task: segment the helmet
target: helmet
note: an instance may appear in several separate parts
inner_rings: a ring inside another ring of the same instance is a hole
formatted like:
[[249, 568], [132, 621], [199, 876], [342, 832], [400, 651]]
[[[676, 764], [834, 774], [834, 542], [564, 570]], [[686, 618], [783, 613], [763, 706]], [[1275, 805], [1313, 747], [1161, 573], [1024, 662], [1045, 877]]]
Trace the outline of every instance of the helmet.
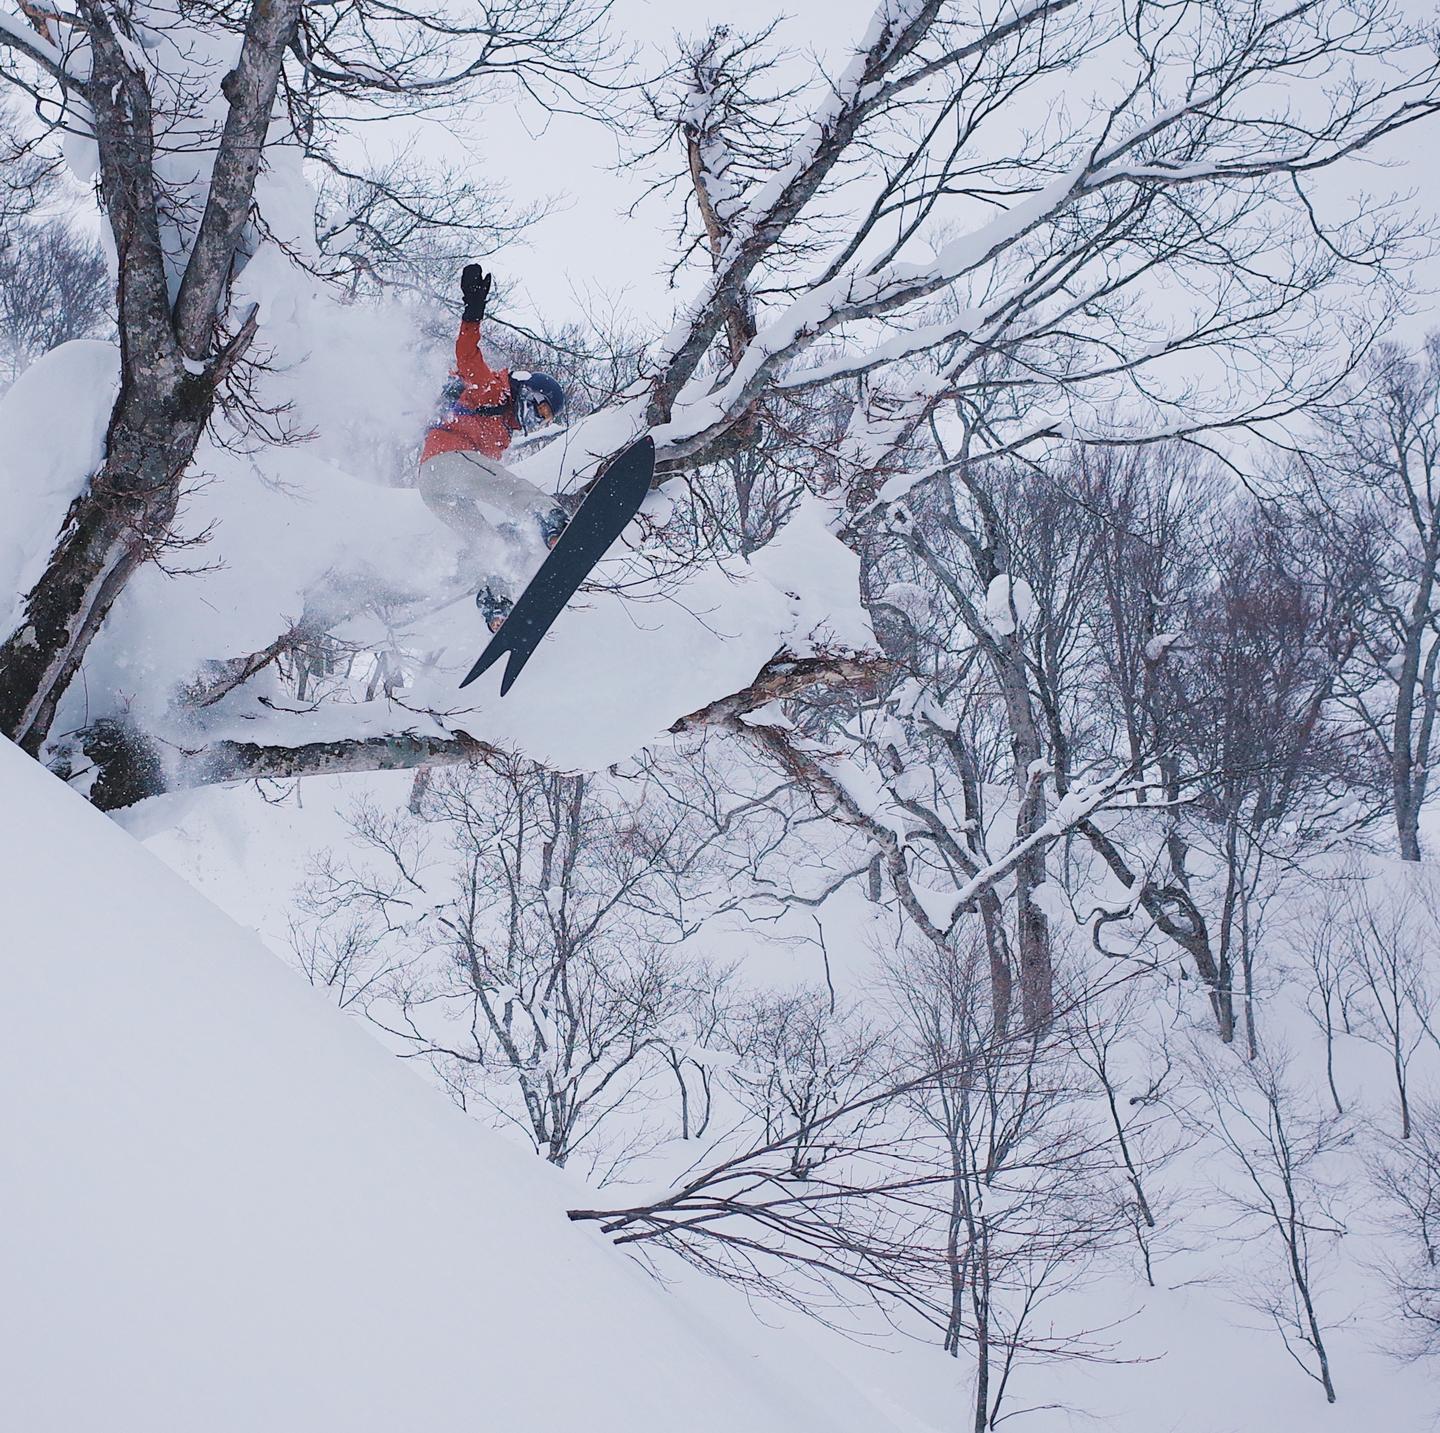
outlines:
[[557, 417], [564, 409], [566, 397], [563, 389], [553, 377], [543, 373], [511, 372], [511, 387], [517, 415], [522, 428], [527, 432], [541, 425], [543, 421], [538, 412], [538, 404], [543, 403], [549, 407], [552, 418]]

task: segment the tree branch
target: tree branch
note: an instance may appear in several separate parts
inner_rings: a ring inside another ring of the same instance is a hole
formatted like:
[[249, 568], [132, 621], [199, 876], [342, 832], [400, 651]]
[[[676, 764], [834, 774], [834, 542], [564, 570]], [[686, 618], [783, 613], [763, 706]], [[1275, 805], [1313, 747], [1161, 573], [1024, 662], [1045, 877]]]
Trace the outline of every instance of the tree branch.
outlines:
[[254, 0], [239, 60], [220, 85], [230, 105], [211, 176], [208, 199], [175, 304], [174, 329], [182, 350], [194, 360], [202, 356], [249, 210], [269, 128], [284, 57], [299, 20], [302, 0]]

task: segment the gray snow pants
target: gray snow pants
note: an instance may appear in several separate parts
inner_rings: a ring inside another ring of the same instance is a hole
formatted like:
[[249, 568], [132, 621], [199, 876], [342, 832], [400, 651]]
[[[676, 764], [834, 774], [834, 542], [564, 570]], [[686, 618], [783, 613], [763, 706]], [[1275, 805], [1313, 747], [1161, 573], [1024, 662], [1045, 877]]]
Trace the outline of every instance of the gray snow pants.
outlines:
[[432, 457], [419, 467], [416, 485], [429, 510], [465, 539], [478, 569], [474, 575], [484, 580], [497, 579], [510, 594], [530, 575], [545, 553], [539, 518], [556, 506], [553, 498], [493, 460], [473, 452], [447, 452]]

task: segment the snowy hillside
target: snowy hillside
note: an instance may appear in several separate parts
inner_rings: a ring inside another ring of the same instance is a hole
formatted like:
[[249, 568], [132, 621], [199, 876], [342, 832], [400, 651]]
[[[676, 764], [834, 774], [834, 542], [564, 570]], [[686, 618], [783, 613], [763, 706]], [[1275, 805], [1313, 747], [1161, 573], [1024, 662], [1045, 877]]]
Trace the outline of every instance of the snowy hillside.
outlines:
[[[1271, 1270], [1271, 1252], [1230, 1197], [1246, 1195], [1232, 1152], [1171, 1117], [1146, 1123], [1149, 1151], [1175, 1146], [1158, 1179], [1153, 1287], [1124, 1250], [1045, 1305], [1045, 1328], [1063, 1332], [1062, 1344], [1100, 1354], [1094, 1359], [1022, 1362], [1015, 1380], [1037, 1412], [1017, 1424], [1055, 1433], [1307, 1433], [1327, 1429], [1350, 1433], [1359, 1407], [1370, 1411], [1386, 1433], [1429, 1433], [1440, 1407], [1427, 1367], [1396, 1357], [1401, 1342], [1382, 1277], [1385, 1264], [1404, 1252], [1386, 1228], [1369, 1169], [1380, 1135], [1392, 1125], [1387, 1071], [1381, 1053], [1348, 1036], [1336, 1055], [1342, 1096], [1367, 1126], [1327, 1156], [1324, 1173], [1336, 1199], [1326, 1212], [1345, 1219], [1347, 1237], [1316, 1249], [1326, 1333], [1341, 1399], [1334, 1407], [1288, 1356], [1269, 1319], [1247, 1301]], [[266, 798], [253, 787], [158, 798], [127, 813], [123, 823], [166, 863], [293, 961], [293, 933], [286, 929], [299, 873], [347, 840], [345, 814], [357, 802], [387, 810], [404, 807], [410, 778], [396, 773], [311, 780], [287, 796]], [[967, 1349], [955, 1360], [852, 1309], [840, 1333], [801, 1320], [791, 1334], [880, 1396], [904, 1427], [949, 1428], [974, 1369]], [[1147, 1046], [1160, 1029], [1179, 1051], [1189, 1039], [1219, 1067], [1232, 1067], [1203, 1030], [1204, 1014], [1197, 992], [1146, 986], [1131, 1017], [1136, 1025], [1114, 1057], [1126, 1070], [1125, 1093], [1140, 1090]], [[760, 945], [746, 929], [705, 929], [696, 947], [741, 960], [750, 979], [784, 988], [820, 976], [820, 948], [803, 938], [808, 915]], [[873, 990], [875, 917], [862, 900], [834, 897], [821, 914], [831, 975], [840, 991]], [[1322, 1043], [1305, 1013], [1304, 973], [1293, 967], [1265, 996], [1275, 1043], [1292, 1051], [1303, 1088], [1324, 1080]], [[585, 1195], [600, 1205], [624, 1205], [634, 1194], [634, 1184], [620, 1183]], [[775, 1304], [762, 1304], [767, 1340], [777, 1340], [788, 1315]], [[1414, 1063], [1432, 1078], [1440, 1065], [1432, 1054]], [[494, 1114], [477, 1101], [475, 1118], [487, 1124]], [[1383, 866], [1381, 879], [1398, 884], [1404, 876]], [[667, 1268], [693, 1294], [673, 1260]], [[1199, 1099], [1201, 1090], [1187, 1083], [1187, 1099]]]
[[[4, 1310], [0, 1341], [0, 1422], [17, 1433], [205, 1429], [212, 1433], [491, 1427], [546, 1433], [574, 1430], [875, 1430], [888, 1425], [835, 1371], [772, 1358], [760, 1328], [748, 1344], [690, 1310], [594, 1235], [565, 1221], [562, 1178], [462, 1116], [133, 841], [6, 742], [0, 745], [0, 896], [5, 910], [3, 1034], [0, 1049], [5, 1135], [0, 1145]], [[86, 874], [83, 902], [63, 893], [77, 870]]]

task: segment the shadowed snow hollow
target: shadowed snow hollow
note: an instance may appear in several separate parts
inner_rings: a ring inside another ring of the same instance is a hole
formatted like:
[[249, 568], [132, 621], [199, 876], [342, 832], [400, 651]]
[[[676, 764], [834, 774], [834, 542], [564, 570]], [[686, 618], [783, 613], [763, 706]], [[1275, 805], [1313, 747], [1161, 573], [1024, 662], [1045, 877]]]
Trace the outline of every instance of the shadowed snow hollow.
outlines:
[[549, 1431], [880, 1430], [892, 1424], [787, 1345], [783, 1363], [757, 1324], [754, 1342], [713, 1324], [564, 1214], [564, 1182], [554, 1172], [461, 1115], [152, 856], [7, 742], [0, 742], [0, 893], [6, 913], [0, 1076], [7, 1111], [0, 1149], [4, 1301], [0, 1329], [0, 1424], [19, 1433], [377, 1430], [465, 1427], [540, 1433]]

